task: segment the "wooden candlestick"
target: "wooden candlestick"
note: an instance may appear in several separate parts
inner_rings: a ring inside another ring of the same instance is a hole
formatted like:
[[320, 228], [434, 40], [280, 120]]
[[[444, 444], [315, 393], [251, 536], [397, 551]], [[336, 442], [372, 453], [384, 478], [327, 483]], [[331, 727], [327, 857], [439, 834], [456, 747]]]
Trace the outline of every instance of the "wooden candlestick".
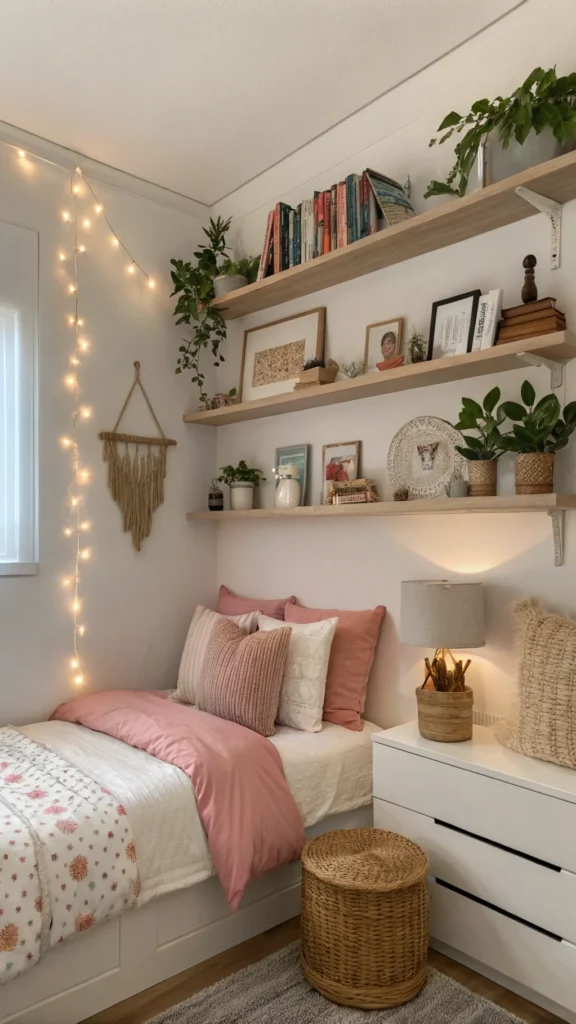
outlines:
[[535, 255], [527, 255], [523, 260], [523, 266], [525, 270], [524, 284], [522, 288], [521, 295], [522, 301], [526, 304], [538, 300], [538, 292], [535, 280], [535, 269], [537, 262]]

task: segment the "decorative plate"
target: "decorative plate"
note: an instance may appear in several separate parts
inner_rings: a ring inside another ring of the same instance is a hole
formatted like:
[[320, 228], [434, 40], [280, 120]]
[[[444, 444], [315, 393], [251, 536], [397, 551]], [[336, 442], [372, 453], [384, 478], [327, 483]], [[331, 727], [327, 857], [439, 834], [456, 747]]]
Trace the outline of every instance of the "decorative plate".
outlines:
[[454, 473], [458, 471], [466, 478], [466, 461], [455, 449], [455, 444], [462, 444], [461, 434], [447, 422], [438, 417], [416, 417], [402, 427], [393, 438], [388, 452], [388, 470], [394, 490], [407, 487], [410, 499], [426, 499], [445, 495], [445, 488]]

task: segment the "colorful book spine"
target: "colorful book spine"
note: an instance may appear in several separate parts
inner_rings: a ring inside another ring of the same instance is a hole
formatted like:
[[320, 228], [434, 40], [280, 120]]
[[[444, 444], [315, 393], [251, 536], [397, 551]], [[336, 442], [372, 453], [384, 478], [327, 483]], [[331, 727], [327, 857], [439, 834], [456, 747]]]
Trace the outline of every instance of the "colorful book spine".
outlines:
[[281, 269], [285, 270], [289, 268], [289, 223], [290, 207], [286, 204], [282, 203], [281, 220]]
[[337, 186], [333, 184], [331, 191], [331, 250], [335, 250], [338, 246], [337, 233]]
[[316, 256], [322, 255], [324, 251], [325, 213], [325, 193], [323, 192], [318, 193], [317, 210], [317, 225], [316, 248]]
[[301, 207], [301, 263], [307, 262], [313, 258], [314, 220], [313, 205], [313, 199], [307, 199], [302, 202]]
[[294, 236], [295, 216], [295, 212], [292, 208], [289, 213], [288, 249], [288, 267], [290, 268], [294, 266]]
[[264, 243], [260, 259], [259, 267], [257, 276], [257, 280], [260, 280], [267, 276], [270, 258], [271, 247], [273, 243], [274, 217], [274, 209], [268, 213]]
[[318, 249], [317, 245], [318, 237], [318, 217], [319, 195], [319, 191], [314, 191], [313, 204], [314, 225], [313, 236], [314, 240], [313, 253], [313, 259], [318, 255]]
[[277, 203], [275, 207], [274, 214], [273, 245], [273, 273], [277, 274], [281, 272], [282, 268], [281, 229], [281, 213], [282, 203]]
[[369, 189], [366, 172], [363, 172], [360, 181], [360, 237], [365, 238], [369, 233], [369, 206], [368, 191]]
[[358, 240], [361, 236], [360, 215], [360, 177], [358, 174], [354, 174], [353, 179], [354, 212], [354, 241]]
[[375, 196], [368, 182], [369, 196], [368, 194], [369, 206], [369, 234], [372, 234], [378, 231], [378, 209]]
[[323, 248], [323, 253], [327, 253], [331, 251], [331, 190], [326, 190], [324, 193], [324, 225]]
[[337, 247], [342, 248], [347, 245], [347, 190], [346, 181], [338, 182], [337, 189]]
[[301, 204], [299, 204], [295, 212], [294, 234], [293, 255], [293, 265], [296, 266], [301, 263]]

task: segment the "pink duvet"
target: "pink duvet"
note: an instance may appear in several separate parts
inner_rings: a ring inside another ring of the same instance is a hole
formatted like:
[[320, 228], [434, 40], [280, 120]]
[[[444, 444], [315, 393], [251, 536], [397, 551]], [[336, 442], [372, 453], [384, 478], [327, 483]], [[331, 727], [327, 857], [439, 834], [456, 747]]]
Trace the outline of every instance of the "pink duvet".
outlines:
[[86, 695], [61, 705], [52, 713], [52, 718], [79, 724], [119, 739], [183, 770], [192, 781], [212, 860], [232, 909], [236, 909], [250, 880], [299, 857], [305, 840], [301, 817], [287, 784], [278, 750], [264, 737], [246, 728], [195, 709], [167, 700], [164, 694], [151, 692], [108, 691]]

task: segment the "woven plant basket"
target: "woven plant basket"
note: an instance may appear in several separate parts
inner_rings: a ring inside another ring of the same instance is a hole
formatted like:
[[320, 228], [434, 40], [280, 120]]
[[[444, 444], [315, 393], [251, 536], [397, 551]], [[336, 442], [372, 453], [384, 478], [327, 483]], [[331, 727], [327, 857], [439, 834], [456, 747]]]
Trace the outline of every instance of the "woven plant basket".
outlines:
[[332, 1002], [365, 1010], [398, 1006], [415, 997], [425, 983], [428, 939], [428, 899], [425, 880], [429, 861], [423, 850], [406, 837], [377, 829], [351, 829], [329, 832], [309, 842], [302, 853], [302, 926], [301, 959], [304, 974], [311, 985]]
[[497, 459], [492, 460], [472, 460], [468, 462], [469, 491], [469, 495], [473, 497], [486, 496], [494, 496], [497, 492]]
[[555, 453], [525, 453], [516, 455], [515, 465], [516, 494], [545, 494], [553, 492], [553, 481]]
[[418, 723], [420, 735], [431, 740], [441, 742], [462, 742], [472, 738], [473, 728], [473, 690], [467, 686], [464, 691], [455, 691], [447, 692], [423, 689], [419, 686], [416, 690], [418, 712]]

